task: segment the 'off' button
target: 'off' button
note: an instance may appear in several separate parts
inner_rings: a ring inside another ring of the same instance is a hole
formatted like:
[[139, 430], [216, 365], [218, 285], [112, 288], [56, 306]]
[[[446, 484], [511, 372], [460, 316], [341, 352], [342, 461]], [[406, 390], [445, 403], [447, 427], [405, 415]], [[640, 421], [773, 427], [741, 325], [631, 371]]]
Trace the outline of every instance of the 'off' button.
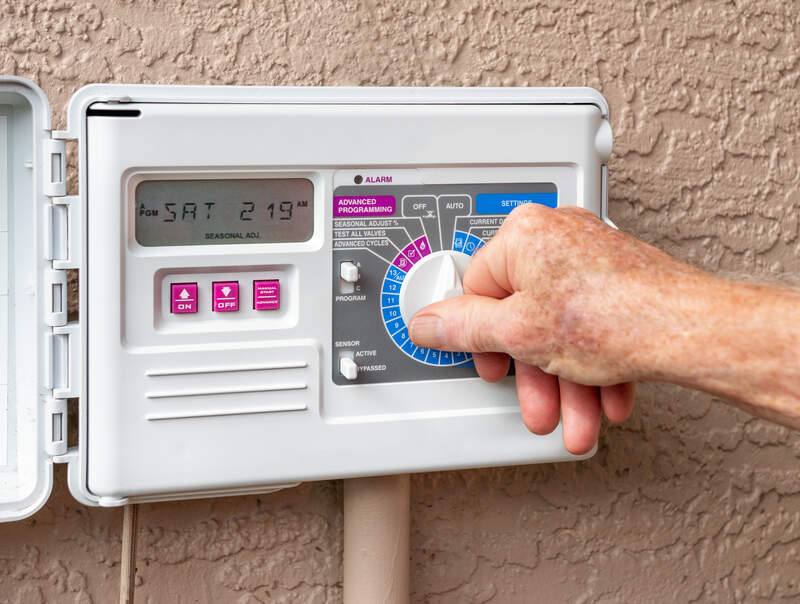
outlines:
[[212, 310], [216, 312], [223, 312], [238, 311], [239, 307], [239, 286], [238, 281], [232, 281], [228, 282], [213, 282], [213, 286]]

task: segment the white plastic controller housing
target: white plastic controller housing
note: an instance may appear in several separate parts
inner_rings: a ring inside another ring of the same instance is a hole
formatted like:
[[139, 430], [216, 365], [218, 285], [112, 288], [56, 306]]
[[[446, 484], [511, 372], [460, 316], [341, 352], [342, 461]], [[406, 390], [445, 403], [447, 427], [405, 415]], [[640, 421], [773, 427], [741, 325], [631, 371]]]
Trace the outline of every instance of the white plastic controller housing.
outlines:
[[[253, 88], [92, 85], [78, 91], [70, 103], [67, 131], [50, 132], [47, 100], [34, 84], [17, 78], [1, 78], [0, 97], [0, 163], [15, 176], [0, 194], [0, 254], [8, 258], [0, 285], [0, 369], [0, 521], [31, 515], [48, 498], [54, 462], [69, 463], [69, 489], [84, 504], [101, 505], [266, 491], [307, 480], [579, 459], [564, 450], [560, 429], [547, 436], [532, 436], [521, 423], [512, 376], [495, 385], [461, 373], [444, 374], [404, 356], [380, 325], [382, 280], [365, 263], [334, 250], [334, 229], [372, 229], [373, 223], [334, 218], [334, 191], [361, 187], [368, 198], [390, 188], [489, 187], [499, 183], [546, 183], [557, 191], [558, 205], [578, 205], [605, 217], [606, 164], [612, 142], [605, 99], [592, 89], [395, 89]], [[307, 179], [313, 185], [312, 230], [309, 239], [291, 242], [145, 246], [135, 237], [136, 187], [147, 180]], [[434, 299], [456, 295], [470, 257], [449, 250], [457, 244], [441, 235], [440, 248], [409, 269], [398, 301], [403, 320]], [[348, 325], [353, 338], [336, 337], [334, 303], [346, 313], [351, 299], [363, 302], [364, 336], [380, 343], [371, 350], [359, 349], [358, 320]], [[67, 323], [65, 269], [79, 268], [80, 322]], [[219, 313], [210, 302], [215, 283], [238, 283], [238, 310]], [[78, 193], [67, 196], [65, 139], [78, 141]], [[66, 447], [66, 399], [78, 396], [78, 444]], [[257, 312], [257, 283], [279, 283], [279, 305]], [[181, 290], [181, 304], [198, 303], [196, 312], [176, 315], [172, 285], [197, 284], [196, 293]], [[397, 193], [395, 218], [411, 225], [411, 203]], [[402, 364], [392, 381], [380, 381], [380, 365]], [[405, 379], [419, 368], [438, 379]], [[467, 192], [473, 213], [477, 212], [476, 197]], [[391, 272], [391, 260], [374, 261]]]

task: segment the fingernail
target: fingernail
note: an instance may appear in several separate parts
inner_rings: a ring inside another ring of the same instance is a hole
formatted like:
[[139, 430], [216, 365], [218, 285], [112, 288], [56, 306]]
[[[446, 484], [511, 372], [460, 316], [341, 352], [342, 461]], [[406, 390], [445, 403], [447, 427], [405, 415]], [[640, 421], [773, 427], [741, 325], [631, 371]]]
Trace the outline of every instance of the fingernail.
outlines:
[[413, 342], [419, 346], [431, 348], [439, 348], [442, 344], [444, 340], [444, 334], [443, 321], [438, 316], [432, 315], [424, 315], [413, 318], [410, 325], [410, 336]]

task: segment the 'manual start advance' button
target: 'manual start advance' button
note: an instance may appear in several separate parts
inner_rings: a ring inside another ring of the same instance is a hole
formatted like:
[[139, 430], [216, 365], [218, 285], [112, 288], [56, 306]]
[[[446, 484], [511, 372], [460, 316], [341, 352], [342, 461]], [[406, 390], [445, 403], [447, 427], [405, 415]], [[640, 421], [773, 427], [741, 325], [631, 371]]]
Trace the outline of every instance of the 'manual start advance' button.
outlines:
[[279, 280], [257, 280], [253, 282], [253, 308], [256, 310], [278, 310], [280, 307], [280, 284]]

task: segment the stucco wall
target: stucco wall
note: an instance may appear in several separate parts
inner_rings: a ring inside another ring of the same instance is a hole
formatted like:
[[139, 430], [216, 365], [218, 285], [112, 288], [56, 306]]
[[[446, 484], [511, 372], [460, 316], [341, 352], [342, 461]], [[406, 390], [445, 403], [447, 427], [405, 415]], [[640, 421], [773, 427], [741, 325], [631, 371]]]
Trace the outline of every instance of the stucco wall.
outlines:
[[[492, 0], [310, 1], [146, 1], [0, 0], [0, 73], [22, 75], [37, 81], [51, 98], [58, 128], [69, 96], [81, 85], [97, 81], [172, 83], [354, 85], [592, 85], [610, 99], [615, 140], [610, 187], [612, 216], [622, 228], [706, 269], [784, 280], [800, 270], [798, 154], [800, 150], [800, 105], [798, 101], [800, 7], [786, 0], [741, 2]], [[635, 415], [625, 426], [604, 430], [598, 456], [584, 463], [419, 475], [413, 478], [412, 580], [414, 602], [583, 602], [748, 601], [800, 597], [800, 437], [743, 415], [706, 396], [669, 386], [642, 386]], [[309, 484], [275, 495], [141, 506], [138, 602], [337, 602], [341, 597], [341, 484]], [[59, 467], [51, 503], [30, 520], [0, 527], [0, 602], [113, 602], [117, 592], [121, 511], [82, 508], [66, 493], [64, 469]]]

